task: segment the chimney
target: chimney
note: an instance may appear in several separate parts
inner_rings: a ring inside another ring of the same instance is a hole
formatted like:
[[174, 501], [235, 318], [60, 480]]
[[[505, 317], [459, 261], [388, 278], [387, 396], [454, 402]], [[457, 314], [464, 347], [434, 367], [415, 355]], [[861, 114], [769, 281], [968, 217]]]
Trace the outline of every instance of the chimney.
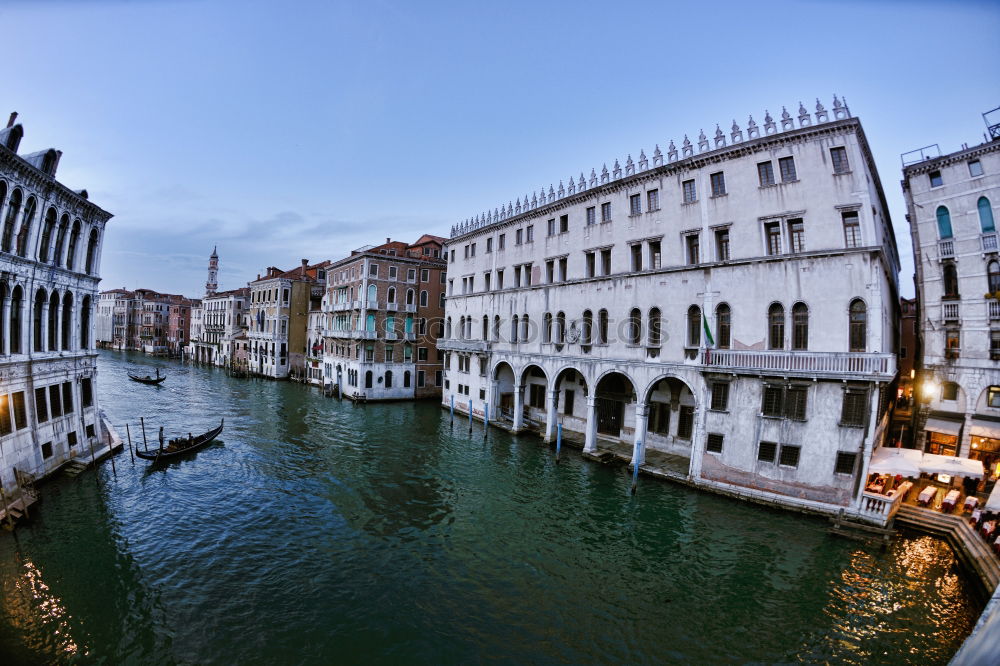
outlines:
[[13, 126], [15, 122], [18, 115], [19, 114], [15, 111], [10, 114], [8, 122], [6, 127], [9, 128]]
[[386, 244], [389, 244], [391, 242], [391, 238], [389, 237], [387, 237], [386, 240]]

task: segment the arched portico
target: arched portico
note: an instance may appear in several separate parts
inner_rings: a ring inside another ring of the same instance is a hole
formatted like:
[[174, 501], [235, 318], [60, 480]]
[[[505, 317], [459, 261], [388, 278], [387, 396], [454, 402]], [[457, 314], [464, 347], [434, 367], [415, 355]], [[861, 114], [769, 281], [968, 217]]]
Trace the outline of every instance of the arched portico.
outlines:
[[636, 448], [639, 464], [644, 463], [645, 451], [650, 448], [685, 457], [690, 461], [694, 439], [697, 410], [697, 401], [696, 394], [687, 383], [673, 375], [665, 375], [654, 378], [646, 387], [636, 407], [637, 419], [635, 433], [635, 442], [643, 442], [644, 446]]
[[554, 371], [553, 379], [550, 383], [547, 398], [547, 413], [545, 435], [545, 441], [552, 441], [555, 436], [556, 424], [557, 420], [572, 430], [583, 431], [586, 424], [586, 416], [583, 399], [587, 394], [587, 385], [583, 373], [574, 367], [567, 366]]
[[600, 375], [594, 383], [595, 389], [592, 396], [588, 396], [588, 417], [587, 421], [585, 451], [592, 452], [596, 449], [596, 441], [599, 436], [619, 440], [626, 436], [629, 429], [634, 429], [636, 393], [635, 384], [629, 376], [617, 370], [611, 370]]
[[[519, 382], [523, 400], [526, 404], [524, 411], [533, 422], [543, 422], [548, 423], [550, 411], [549, 404], [548, 376], [543, 368], [539, 364], [530, 363], [521, 370]], [[523, 414], [515, 414], [515, 432], [523, 427]], [[522, 416], [519, 423], [517, 416]]]

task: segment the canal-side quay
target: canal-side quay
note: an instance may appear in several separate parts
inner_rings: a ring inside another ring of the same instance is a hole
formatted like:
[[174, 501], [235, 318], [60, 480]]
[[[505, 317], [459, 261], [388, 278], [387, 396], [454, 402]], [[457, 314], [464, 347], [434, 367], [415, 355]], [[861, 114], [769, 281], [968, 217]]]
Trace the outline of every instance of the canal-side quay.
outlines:
[[[30, 521], [0, 541], [0, 652], [6, 663], [88, 661], [159, 663], [301, 663], [358, 662], [469, 663], [489, 655], [504, 662], [643, 663], [782, 661], [947, 663], [974, 626], [984, 602], [944, 540], [907, 532], [886, 548], [831, 537], [826, 520], [753, 506], [672, 483], [641, 482], [634, 496], [625, 465], [596, 465], [571, 450], [559, 459], [533, 436], [515, 436], [456, 418], [454, 425], [435, 404], [356, 405], [330, 399], [302, 384], [232, 379], [222, 371], [118, 352], [101, 352], [97, 386], [109, 418], [119, 432], [143, 415], [149, 431], [163, 424], [169, 437], [227, 419], [222, 441], [160, 471], [118, 454], [116, 476], [107, 462], [72, 479], [56, 478], [42, 488], [42, 502]], [[162, 389], [129, 383], [125, 371], [157, 367], [169, 376]]]

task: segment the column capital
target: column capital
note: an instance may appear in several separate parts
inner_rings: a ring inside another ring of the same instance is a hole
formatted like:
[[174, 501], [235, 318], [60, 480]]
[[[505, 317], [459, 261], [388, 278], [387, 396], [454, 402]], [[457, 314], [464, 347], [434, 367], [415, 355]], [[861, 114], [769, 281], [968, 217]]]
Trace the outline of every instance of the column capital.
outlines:
[[591, 394], [586, 397], [586, 402], [588, 407], [595, 407], [596, 405], [597, 398], [595, 395]]
[[635, 410], [637, 415], [647, 415], [650, 405], [648, 402], [636, 402]]

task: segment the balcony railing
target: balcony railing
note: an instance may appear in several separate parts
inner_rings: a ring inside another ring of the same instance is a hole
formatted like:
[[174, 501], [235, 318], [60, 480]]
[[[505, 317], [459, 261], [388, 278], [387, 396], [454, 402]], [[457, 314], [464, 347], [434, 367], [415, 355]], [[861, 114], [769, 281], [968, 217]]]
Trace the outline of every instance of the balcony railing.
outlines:
[[489, 342], [478, 340], [463, 340], [442, 338], [437, 341], [437, 348], [441, 350], [448, 351], [483, 352], [489, 349]]
[[734, 370], [787, 372], [791, 373], [814, 374], [877, 375], [890, 378], [896, 374], [895, 355], [886, 353], [761, 351], [751, 350], [724, 350], [712, 349], [701, 351], [701, 359], [703, 365]]
[[946, 302], [942, 304], [942, 310], [943, 320], [947, 322], [952, 321], [958, 321], [960, 317], [959, 303], [955, 302]]
[[992, 320], [1000, 319], [1000, 300], [992, 299], [987, 299], [988, 313], [988, 317]]
[[887, 524], [902, 503], [903, 493], [896, 493], [894, 497], [866, 491], [862, 494], [860, 510], [861, 516], [875, 523], [883, 526]]
[[398, 311], [399, 305], [398, 303], [394, 302], [388, 302], [386, 305], [385, 309], [388, 311]]
[[998, 252], [998, 240], [996, 232], [993, 233], [985, 233], [981, 235], [981, 246], [983, 252]]
[[366, 308], [376, 310], [380, 309], [380, 306], [378, 300], [367, 300], [366, 303]]
[[951, 239], [939, 240], [939, 257], [943, 259], [948, 258], [952, 258], [955, 256], [954, 251], [954, 241]]
[[391, 341], [395, 341], [399, 339], [399, 335], [394, 331], [386, 331], [384, 338], [387, 342]]
[[405, 307], [405, 312], [410, 313], [414, 313], [417, 311], [417, 307], [415, 303], [413, 304], [406, 304]]

